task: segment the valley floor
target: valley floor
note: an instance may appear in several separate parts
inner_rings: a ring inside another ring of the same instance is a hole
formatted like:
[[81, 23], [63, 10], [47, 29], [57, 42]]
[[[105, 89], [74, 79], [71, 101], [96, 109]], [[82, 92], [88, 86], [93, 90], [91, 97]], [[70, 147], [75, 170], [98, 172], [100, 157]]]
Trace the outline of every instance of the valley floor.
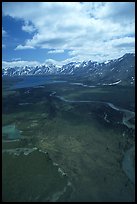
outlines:
[[3, 81], [2, 118], [3, 127], [2, 158], [2, 189], [3, 201], [59, 201], [76, 202], [80, 201], [101, 202], [133, 202], [135, 199], [135, 137], [134, 119], [135, 121], [134, 108], [135, 103], [134, 94], [134, 87], [120, 86], [109, 86], [89, 87], [80, 85], [74, 80], [69, 82], [51, 83], [17, 89], [10, 89], [12, 85], [16, 83], [16, 80], [8, 80]]

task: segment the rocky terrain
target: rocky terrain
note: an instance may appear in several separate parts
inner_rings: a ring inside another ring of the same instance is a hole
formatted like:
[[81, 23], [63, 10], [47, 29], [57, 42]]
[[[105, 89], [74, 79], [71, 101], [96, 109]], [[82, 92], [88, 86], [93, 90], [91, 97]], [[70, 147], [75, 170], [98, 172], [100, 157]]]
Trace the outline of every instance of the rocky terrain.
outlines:
[[32, 67], [27, 65], [24, 67], [6, 67], [2, 68], [2, 76], [18, 76], [39, 75], [69, 75], [73, 76], [82, 77], [89, 81], [99, 85], [112, 84], [119, 83], [123, 85], [134, 85], [135, 77], [135, 54], [131, 53], [127, 53], [129, 54], [126, 54], [120, 58], [114, 60], [106, 61], [102, 63], [100, 63], [93, 61], [73, 62], [60, 66], [53, 64], [45, 64], [38, 66], [34, 66]]

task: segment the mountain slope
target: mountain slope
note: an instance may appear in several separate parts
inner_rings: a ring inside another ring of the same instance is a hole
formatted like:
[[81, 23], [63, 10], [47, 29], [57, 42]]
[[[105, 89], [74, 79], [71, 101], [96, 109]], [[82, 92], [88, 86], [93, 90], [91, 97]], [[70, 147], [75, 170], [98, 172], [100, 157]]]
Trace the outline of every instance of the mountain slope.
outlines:
[[2, 76], [13, 76], [34, 75], [45, 75], [49, 74], [54, 75], [52, 74], [63, 75], [73, 75], [81, 77], [85, 77], [86, 79], [91, 81], [96, 84], [108, 84], [119, 83], [134, 84], [135, 76], [135, 54], [129, 53], [127, 55], [126, 53], [123, 57], [116, 59], [101, 63], [90, 61], [76, 62], [72, 62], [65, 65], [59, 67], [59, 66], [52, 64], [43, 65], [31, 67], [26, 65], [25, 67], [7, 67], [2, 69]]

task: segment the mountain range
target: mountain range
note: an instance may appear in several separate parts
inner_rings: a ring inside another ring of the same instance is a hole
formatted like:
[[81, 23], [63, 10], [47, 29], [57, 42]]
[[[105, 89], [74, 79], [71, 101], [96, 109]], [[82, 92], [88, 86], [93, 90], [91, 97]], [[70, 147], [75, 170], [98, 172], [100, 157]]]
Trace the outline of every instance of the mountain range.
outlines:
[[27, 66], [27, 65], [23, 67], [8, 67], [2, 68], [2, 76], [15, 76], [42, 75], [68, 75], [80, 77], [83, 77], [90, 81], [91, 81], [95, 84], [115, 84], [119, 83], [124, 84], [133, 84], [134, 86], [135, 80], [135, 54], [131, 53], [128, 53], [123, 56], [117, 59], [106, 61], [101, 63], [94, 61], [73, 62], [60, 66], [50, 63], [51, 64], [47, 64], [36, 66]]

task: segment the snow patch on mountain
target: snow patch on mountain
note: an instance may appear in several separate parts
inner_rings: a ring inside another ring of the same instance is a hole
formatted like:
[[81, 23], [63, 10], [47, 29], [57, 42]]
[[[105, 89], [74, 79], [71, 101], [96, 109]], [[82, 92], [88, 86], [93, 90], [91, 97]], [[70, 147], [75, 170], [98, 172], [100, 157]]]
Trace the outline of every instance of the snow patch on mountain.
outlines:
[[46, 62], [42, 64], [39, 64], [35, 63], [35, 65], [30, 64], [26, 61], [26, 65], [19, 64], [15, 66], [15, 62], [11, 64], [7, 63], [2, 64], [2, 76], [11, 76], [42, 75], [52, 75], [56, 74], [61, 75], [73, 75], [83, 77], [91, 81], [95, 84], [112, 85], [121, 83], [124, 81], [130, 84], [134, 84], [135, 68], [135, 55], [130, 53], [126, 54], [120, 58], [113, 60], [108, 60], [104, 62], [98, 62], [89, 60], [89, 61], [74, 62], [70, 62], [66, 64], [62, 65], [53, 63], [56, 61], [52, 60], [46, 60]]

